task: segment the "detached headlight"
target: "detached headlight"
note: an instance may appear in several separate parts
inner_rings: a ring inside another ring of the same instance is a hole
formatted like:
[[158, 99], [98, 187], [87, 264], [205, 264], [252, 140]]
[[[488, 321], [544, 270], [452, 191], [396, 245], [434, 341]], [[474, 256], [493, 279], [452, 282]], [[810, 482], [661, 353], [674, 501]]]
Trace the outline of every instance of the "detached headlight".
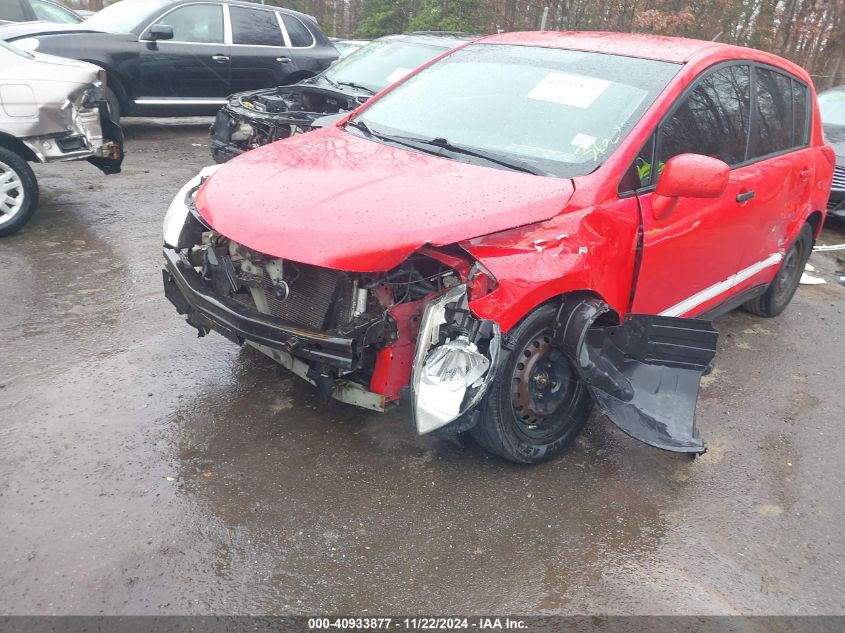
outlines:
[[204, 168], [193, 178], [182, 187], [173, 199], [166, 212], [163, 224], [163, 236], [165, 245], [174, 248], [180, 248], [180, 239], [190, 212], [187, 199], [195, 195], [197, 189], [201, 183], [222, 165], [213, 165]]
[[33, 52], [37, 50], [40, 43], [37, 37], [33, 37], [22, 38], [22, 39], [11, 42], [11, 44], [15, 47], [29, 52]]
[[413, 404], [412, 409], [418, 433], [423, 434], [441, 428], [475, 407], [483, 396], [494, 375], [500, 346], [500, 332], [498, 324], [475, 318], [467, 309], [467, 287], [463, 284], [451, 288], [431, 301], [426, 307], [421, 321], [412, 373]]

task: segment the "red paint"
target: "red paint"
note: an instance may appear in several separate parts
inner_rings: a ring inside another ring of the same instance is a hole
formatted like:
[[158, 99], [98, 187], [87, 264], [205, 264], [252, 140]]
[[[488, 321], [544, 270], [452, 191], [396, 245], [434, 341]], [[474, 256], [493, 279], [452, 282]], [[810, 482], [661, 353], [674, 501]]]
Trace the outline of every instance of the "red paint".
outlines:
[[398, 305], [392, 309], [391, 313], [397, 324], [397, 341], [391, 345], [381, 349], [377, 352], [375, 369], [370, 381], [370, 390], [375, 393], [386, 395], [389, 402], [399, 398], [401, 388], [409, 384], [413, 362], [416, 342], [425, 301], [417, 301]]
[[559, 213], [572, 193], [572, 181], [470, 165], [370, 141], [337, 128], [327, 128], [254, 149], [223, 165], [199, 190], [196, 204], [203, 217], [220, 233], [256, 251], [300, 262], [354, 272], [389, 271], [425, 244], [448, 245], [487, 232], [499, 231], [552, 218]]
[[[450, 262], [455, 251], [427, 249], [457, 244], [491, 271], [496, 283], [472, 288], [470, 307], [478, 316], [496, 320], [505, 333], [537, 306], [570, 291], [587, 291], [604, 299], [621, 317], [630, 312], [659, 313], [685, 305], [687, 299], [732, 279], [737, 272], [784, 251], [813, 212], [824, 216], [832, 175], [833, 153], [823, 143], [816, 100], [810, 77], [797, 65], [765, 52], [710, 42], [633, 34], [524, 32], [496, 35], [479, 40], [485, 43], [554, 47], [683, 62], [678, 74], [600, 168], [574, 180], [541, 177], [466, 164], [369, 141], [336, 127], [298, 136], [247, 153], [223, 166], [201, 188], [196, 202], [202, 216], [219, 232], [255, 250], [295, 261], [356, 272], [386, 271], [421, 249], [458, 269], [465, 279], [469, 261]], [[730, 170], [718, 160], [697, 156], [678, 156], [669, 161], [657, 192], [620, 198], [617, 191], [621, 178], [641, 147], [687, 86], [713, 64], [739, 59], [766, 63], [789, 72], [811, 86], [812, 123], [810, 147]], [[416, 304], [393, 308], [400, 329], [397, 343], [379, 352], [370, 388], [393, 399], [409, 379], [416, 333], [413, 320], [423, 306]], [[771, 281], [777, 268], [776, 264], [751, 273], [748, 277], [683, 312], [683, 317], [701, 314], [747, 287]], [[738, 203], [735, 196], [754, 189], [755, 198]], [[390, 87], [359, 108], [358, 113], [377, 101]]]

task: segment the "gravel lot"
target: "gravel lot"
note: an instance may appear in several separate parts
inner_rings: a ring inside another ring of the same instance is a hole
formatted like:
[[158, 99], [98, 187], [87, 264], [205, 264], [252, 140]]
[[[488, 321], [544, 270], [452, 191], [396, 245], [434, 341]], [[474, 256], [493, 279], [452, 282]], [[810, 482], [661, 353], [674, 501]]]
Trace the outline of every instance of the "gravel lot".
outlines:
[[[828, 284], [802, 287], [785, 315], [772, 321], [737, 311], [716, 321], [722, 334], [715, 369], [705, 380], [697, 422], [710, 451], [696, 461], [639, 445], [596, 414], [572, 451], [561, 459], [534, 468], [510, 465], [471, 446], [416, 436], [406, 407], [381, 415], [337, 403], [322, 405], [311, 388], [256, 352], [239, 349], [216, 334], [199, 340], [161, 295], [161, 217], [176, 189], [210, 161], [206, 119], [168, 121], [126, 120], [128, 155], [122, 175], [105, 177], [87, 163], [38, 167], [43, 203], [27, 230], [0, 243], [0, 534], [0, 614], [377, 613], [845, 614], [845, 473], [843, 467], [845, 289], [834, 282], [835, 253], [816, 253], [811, 260]], [[827, 228], [822, 243], [845, 243], [845, 233]]]

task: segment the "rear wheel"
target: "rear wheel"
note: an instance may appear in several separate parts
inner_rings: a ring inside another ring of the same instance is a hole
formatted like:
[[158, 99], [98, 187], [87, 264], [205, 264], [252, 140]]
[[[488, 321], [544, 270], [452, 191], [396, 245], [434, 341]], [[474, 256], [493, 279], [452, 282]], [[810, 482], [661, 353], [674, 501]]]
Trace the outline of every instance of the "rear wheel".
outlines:
[[513, 344], [502, 350], [496, 376], [480, 406], [480, 419], [469, 433], [483, 448], [508, 460], [519, 463], [538, 463], [561, 453], [571, 444], [586, 422], [592, 408], [592, 398], [566, 357], [555, 344], [552, 337], [556, 310], [554, 305], [543, 305], [528, 316], [508, 335]]
[[27, 162], [16, 153], [4, 147], [0, 147], [0, 236], [12, 235], [21, 229], [29, 220], [37, 207], [38, 195], [37, 181], [33, 172]]
[[749, 312], [765, 317], [775, 317], [782, 313], [793, 297], [797, 289], [806, 264], [812, 252], [813, 237], [812, 227], [806, 223], [785, 254], [775, 277], [764, 294], [746, 303], [743, 307]]

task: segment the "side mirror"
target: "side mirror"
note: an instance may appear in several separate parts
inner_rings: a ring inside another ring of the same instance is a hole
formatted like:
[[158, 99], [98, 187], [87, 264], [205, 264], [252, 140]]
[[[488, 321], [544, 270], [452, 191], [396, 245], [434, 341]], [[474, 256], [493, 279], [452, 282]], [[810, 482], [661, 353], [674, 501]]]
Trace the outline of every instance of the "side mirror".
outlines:
[[697, 154], [680, 154], [669, 159], [659, 177], [652, 203], [653, 216], [657, 219], [665, 218], [673, 209], [679, 197], [698, 198], [718, 198], [726, 191], [730, 175], [730, 167], [719, 159]]
[[148, 38], [153, 41], [166, 40], [171, 40], [174, 36], [174, 31], [172, 26], [161, 24], [154, 24], [147, 30]]
[[680, 154], [669, 159], [666, 164], [659, 178], [656, 189], [657, 194], [666, 197], [717, 198], [723, 194], [727, 186], [730, 174], [730, 166], [718, 159], [696, 154]]

